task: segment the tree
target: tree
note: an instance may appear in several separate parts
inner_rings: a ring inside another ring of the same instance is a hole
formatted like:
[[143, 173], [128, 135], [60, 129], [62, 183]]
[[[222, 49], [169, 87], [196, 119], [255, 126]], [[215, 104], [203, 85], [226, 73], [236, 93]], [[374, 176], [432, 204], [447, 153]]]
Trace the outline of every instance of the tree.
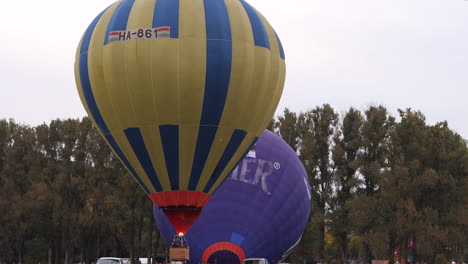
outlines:
[[298, 118], [296, 112], [292, 112], [286, 107], [282, 115], [278, 116], [278, 120], [274, 124], [274, 128], [276, 128], [278, 133], [288, 144], [292, 148], [297, 151], [299, 140], [300, 135], [298, 129], [298, 124], [297, 126]]
[[330, 105], [326, 104], [310, 111], [300, 114], [298, 123], [299, 127], [299, 133], [301, 140], [299, 145], [300, 157], [304, 165], [309, 178], [312, 190], [312, 199], [317, 208], [316, 213], [313, 217], [317, 222], [319, 230], [319, 239], [320, 243], [318, 251], [318, 255], [323, 261], [325, 258], [325, 220], [327, 207], [332, 194], [332, 176], [334, 172], [334, 165], [331, 159], [331, 152], [333, 140], [333, 136], [335, 132], [338, 121], [338, 116], [331, 107]]
[[12, 119], [6, 124], [2, 121], [2, 135], [6, 141], [3, 144], [3, 167], [1, 172], [0, 201], [0, 213], [2, 213], [1, 225], [2, 240], [1, 244], [7, 248], [5, 253], [7, 261], [13, 261], [20, 264], [24, 262], [25, 247], [25, 243], [28, 238], [32, 222], [28, 218], [27, 214], [29, 201], [26, 198], [26, 194], [31, 185], [30, 171], [35, 163], [34, 151], [33, 148], [35, 140], [33, 131], [30, 127], [16, 124]]
[[[466, 220], [462, 212], [464, 180], [467, 174], [467, 149], [463, 139], [458, 135], [449, 129], [446, 122], [437, 123], [434, 127], [426, 125], [424, 116], [421, 112], [408, 109], [399, 111], [401, 120], [392, 136], [393, 146], [391, 159], [392, 168], [402, 169], [406, 170], [406, 177], [402, 178], [400, 173], [392, 176], [401, 183], [401, 187], [399, 191], [401, 214], [408, 222], [399, 227], [403, 234], [401, 243], [405, 249], [411, 241], [413, 245], [412, 252], [419, 258], [431, 260], [438, 253], [459, 257], [462, 253], [458, 250], [462, 241], [466, 241], [466, 229], [461, 228]], [[410, 254], [409, 250], [404, 250], [404, 255]]]
[[371, 243], [378, 220], [375, 213], [378, 206], [375, 195], [379, 190], [379, 183], [383, 173], [387, 167], [388, 156], [389, 152], [389, 138], [395, 122], [394, 118], [388, 115], [387, 110], [382, 106], [370, 106], [365, 112], [365, 117], [363, 122], [361, 131], [362, 135], [362, 149], [358, 155], [358, 163], [361, 183], [356, 198], [349, 202], [347, 205], [354, 229], [362, 238], [364, 253], [364, 261], [369, 262], [373, 259]]
[[358, 180], [357, 173], [359, 166], [358, 154], [362, 147], [362, 137], [361, 133], [363, 122], [363, 118], [358, 110], [351, 108], [345, 115], [334, 138], [334, 145], [332, 153], [332, 157], [335, 168], [334, 179], [335, 193], [330, 202], [330, 222], [332, 234], [335, 236], [339, 251], [341, 252], [341, 262], [345, 263], [348, 256], [348, 246], [349, 224], [350, 220], [349, 211], [345, 204], [352, 199], [358, 185]]
[[[438, 246], [434, 247], [433, 240], [429, 237], [422, 239], [428, 233], [424, 232], [418, 235], [417, 249], [422, 256], [433, 256], [435, 248], [447, 255], [445, 256], [455, 259], [462, 259], [464, 245], [466, 245], [468, 240], [468, 215], [466, 211], [468, 207], [468, 165], [468, 151], [466, 143], [458, 134], [449, 129], [447, 122], [440, 122], [429, 128], [431, 137], [430, 144], [429, 163], [434, 171], [438, 174], [434, 184], [430, 186], [430, 190], [422, 194], [421, 199], [417, 201], [417, 205], [423, 208], [430, 208], [436, 212], [439, 230], [443, 230], [447, 235], [447, 241], [437, 240]], [[441, 249], [448, 250], [443, 252]]]

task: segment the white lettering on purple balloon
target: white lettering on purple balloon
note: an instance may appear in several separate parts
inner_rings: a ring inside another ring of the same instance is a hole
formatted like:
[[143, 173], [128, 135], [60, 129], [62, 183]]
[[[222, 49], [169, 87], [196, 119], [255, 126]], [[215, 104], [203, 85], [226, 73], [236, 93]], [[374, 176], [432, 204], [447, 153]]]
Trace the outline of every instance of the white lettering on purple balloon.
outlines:
[[[254, 159], [246, 158], [233, 170], [229, 179], [257, 186], [261, 183], [261, 188], [266, 194], [271, 195], [271, 193], [268, 187], [267, 181], [267, 177], [273, 173], [274, 167], [274, 163], [270, 161], [261, 159]], [[252, 174], [255, 169], [255, 174], [252, 179], [248, 177], [253, 175]], [[248, 167], [250, 163], [250, 168]]]
[[237, 181], [238, 181], [238, 176], [237, 178], [238, 172], [239, 165], [238, 167], [237, 165], [233, 171], [232, 171], [230, 179]]
[[241, 162], [243, 163], [242, 165], [240, 177], [240, 181], [247, 183], [251, 183], [252, 181], [248, 179], [246, 179], [246, 175], [251, 172], [250, 171], [248, 167], [248, 164], [251, 163], [255, 163], [256, 160], [254, 159], [245, 159]]

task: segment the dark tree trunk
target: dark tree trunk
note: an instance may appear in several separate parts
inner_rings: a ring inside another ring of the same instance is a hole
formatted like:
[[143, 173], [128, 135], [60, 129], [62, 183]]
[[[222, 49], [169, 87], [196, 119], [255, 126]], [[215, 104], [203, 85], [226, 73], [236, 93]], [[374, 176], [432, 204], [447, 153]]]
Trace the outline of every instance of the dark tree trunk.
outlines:
[[91, 253], [91, 242], [88, 242], [85, 249], [86, 250], [85, 253], [85, 262], [86, 264], [90, 264], [91, 260], [90, 251]]
[[18, 264], [22, 264], [23, 254], [23, 248], [21, 245], [18, 251]]
[[169, 249], [170, 248], [166, 247], [165, 252], [165, 262], [168, 263], [169, 261], [168, 255], [170, 255], [168, 253]]
[[372, 255], [372, 251], [370, 246], [367, 242], [363, 242], [364, 254], [364, 258], [363, 263], [373, 264], [372, 263], [373, 258]]
[[321, 262], [324, 263], [325, 259], [325, 222], [325, 217], [323, 214], [323, 218], [320, 221], [320, 240], [319, 255], [321, 259]]
[[155, 241], [155, 249], [154, 256], [157, 257], [158, 253], [159, 247], [160, 233], [158, 229], [157, 231], [157, 237]]
[[390, 234], [389, 232], [389, 238], [388, 236], [389, 241], [388, 250], [388, 256], [389, 262], [390, 264], [394, 264], [396, 260], [394, 260], [394, 251], [396, 250], [395, 246], [396, 247], [395, 235], [391, 232]]
[[112, 251], [113, 253], [112, 254], [113, 256], [117, 256], [118, 254], [118, 250], [117, 246], [118, 248], [118, 243], [117, 238], [115, 238], [116, 242], [116, 244]]
[[69, 247], [67, 246], [65, 246], [65, 251], [64, 260], [64, 264], [69, 264]]
[[99, 231], [98, 232], [97, 237], [96, 252], [96, 259], [100, 258], [101, 256], [101, 235]]
[[299, 254], [299, 259], [303, 261], [305, 264], [304, 260], [305, 262], [307, 258], [305, 246], [305, 234], [306, 236], [305, 231], [302, 238], [302, 240], [299, 245], [300, 249]]
[[55, 253], [54, 256], [54, 262], [55, 264], [59, 264], [60, 254], [59, 243], [57, 238], [54, 242], [55, 251], [54, 249]]
[[345, 232], [341, 233], [342, 248], [341, 257], [341, 262], [344, 264], [346, 264], [347, 255], [348, 247], [347, 238], [347, 234], [348, 233]]
[[132, 208], [131, 226], [130, 239], [131, 244], [130, 255], [130, 259], [131, 259], [133, 263], [138, 263], [136, 262], [135, 249], [135, 211], [135, 203]]
[[400, 255], [402, 259], [403, 259], [405, 263], [407, 263], [408, 257], [408, 239], [405, 239], [403, 244], [403, 248], [402, 246], [400, 253], [401, 251], [401, 255]]
[[153, 242], [153, 237], [154, 225], [151, 221], [151, 218], [150, 220], [150, 230], [149, 235], [150, 233], [149, 242], [148, 252], [147, 259], [147, 263], [150, 264], [151, 264], [152, 252], [153, 246], [152, 248]]
[[49, 240], [48, 253], [48, 264], [53, 264], [53, 241], [51, 240]]
[[136, 248], [137, 262], [135, 263], [138, 263], [138, 261], [141, 255], [142, 255], [140, 251], [142, 243], [142, 239], [143, 221], [143, 214], [141, 214], [138, 223], [138, 236]]
[[71, 264], [75, 263], [73, 262], [74, 258], [74, 254], [75, 252], [73, 247], [71, 245], [69, 248], [69, 263]]

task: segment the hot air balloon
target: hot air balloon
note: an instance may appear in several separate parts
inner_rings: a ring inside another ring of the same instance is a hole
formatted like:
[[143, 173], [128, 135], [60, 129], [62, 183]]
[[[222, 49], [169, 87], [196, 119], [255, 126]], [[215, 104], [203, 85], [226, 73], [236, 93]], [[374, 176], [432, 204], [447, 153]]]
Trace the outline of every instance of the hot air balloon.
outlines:
[[120, 0], [107, 8], [94, 19], [83, 35], [77, 50], [75, 68], [76, 83], [81, 100], [88, 114], [113, 151], [156, 205], [164, 210], [178, 232], [186, 232], [198, 216], [200, 211], [229, 173], [261, 134], [273, 116], [282, 92], [285, 76], [284, 52], [279, 39], [273, 29], [262, 15], [244, 0]]
[[[241, 263], [243, 259], [256, 257], [267, 258], [270, 263], [276, 263], [286, 258], [300, 239], [307, 224], [310, 213], [310, 188], [305, 170], [294, 150], [290, 147], [279, 137], [269, 131], [265, 131], [256, 144], [254, 149], [241, 161], [236, 169], [232, 172], [206, 205], [199, 219], [185, 235], [187, 242], [191, 245], [190, 252], [191, 263], [211, 263], [236, 264]], [[175, 231], [161, 209], [154, 207], [155, 218], [160, 231], [165, 240], [169, 243]]]

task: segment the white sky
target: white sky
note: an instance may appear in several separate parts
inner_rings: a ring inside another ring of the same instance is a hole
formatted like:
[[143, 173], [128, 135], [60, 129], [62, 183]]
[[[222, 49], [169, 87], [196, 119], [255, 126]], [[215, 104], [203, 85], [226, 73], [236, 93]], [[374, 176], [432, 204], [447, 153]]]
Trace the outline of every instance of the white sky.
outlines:
[[[371, 104], [383, 104], [395, 116], [398, 108], [410, 107], [422, 111], [430, 124], [445, 120], [449, 121], [449, 126], [464, 137], [468, 138], [468, 6], [468, 0], [252, 0], [248, 1], [267, 18], [280, 36], [285, 50], [287, 66], [287, 80], [277, 113], [281, 113], [286, 106], [297, 112], [307, 110], [328, 102], [340, 113], [351, 106], [362, 109]], [[81, 117], [85, 115], [75, 85], [73, 67], [77, 44], [87, 26], [97, 14], [114, 1], [110, 0], [87, 0], [75, 1], [53, 0], [23, 0], [3, 2], [0, 21], [0, 118], [12, 118], [21, 123], [36, 125], [56, 118]]]

